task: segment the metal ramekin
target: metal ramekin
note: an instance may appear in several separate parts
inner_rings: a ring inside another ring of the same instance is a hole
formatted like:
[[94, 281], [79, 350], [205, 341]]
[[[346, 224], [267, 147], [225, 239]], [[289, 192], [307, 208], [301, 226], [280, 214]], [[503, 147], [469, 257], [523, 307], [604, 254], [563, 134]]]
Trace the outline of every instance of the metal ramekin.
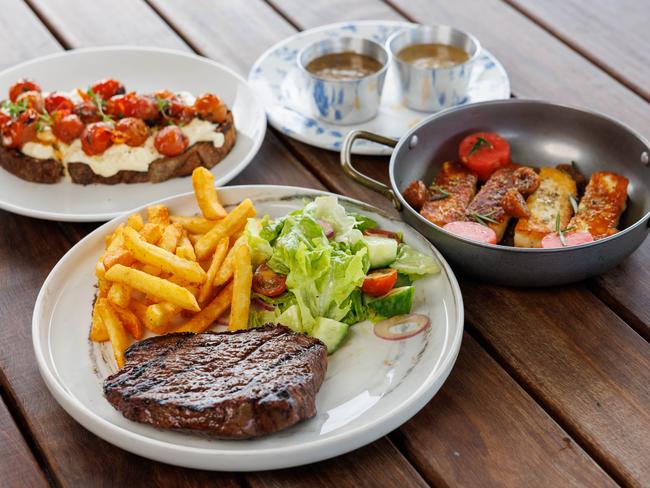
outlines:
[[[351, 37], [344, 37], [320, 41], [306, 47], [299, 54], [297, 59], [299, 67], [304, 75], [307, 92], [309, 96], [311, 113], [318, 118], [329, 123], [342, 125], [355, 124], [368, 120], [376, 116], [379, 106], [386, 73], [388, 68], [389, 54], [383, 46], [371, 40]], [[306, 66], [313, 60], [323, 55], [350, 51], [372, 57], [382, 64], [382, 68], [378, 71], [363, 78], [355, 80], [331, 80], [318, 77], [306, 70]]]
[[[398, 75], [404, 100], [407, 106], [418, 111], [432, 112], [464, 103], [468, 95], [469, 82], [473, 66], [481, 51], [480, 43], [474, 36], [449, 26], [440, 25], [436, 26], [418, 26], [406, 28], [395, 33], [386, 42], [387, 49], [391, 53]], [[401, 49], [409, 45], [421, 43], [437, 43], [451, 45], [462, 49], [470, 55], [469, 59], [463, 63], [447, 68], [421, 68], [401, 60], [397, 56]]]

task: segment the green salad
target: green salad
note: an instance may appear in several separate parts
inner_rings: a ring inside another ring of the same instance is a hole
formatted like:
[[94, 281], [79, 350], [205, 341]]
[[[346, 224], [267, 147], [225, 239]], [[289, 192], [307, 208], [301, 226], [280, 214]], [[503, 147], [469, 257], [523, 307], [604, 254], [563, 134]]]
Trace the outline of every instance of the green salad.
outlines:
[[249, 317], [249, 327], [255, 327], [269, 322], [284, 324], [293, 330], [321, 339], [327, 346], [330, 354], [340, 346], [347, 334], [350, 326], [367, 319], [374, 321], [410, 313], [414, 291], [414, 281], [428, 274], [438, 273], [440, 269], [435, 258], [421, 253], [401, 241], [401, 235], [377, 228], [377, 223], [367, 217], [346, 211], [335, 196], [322, 196], [306, 204], [303, 209], [294, 211], [282, 218], [272, 219], [267, 215], [261, 219], [253, 218], [248, 220], [245, 231], [251, 251], [254, 268], [252, 305]]

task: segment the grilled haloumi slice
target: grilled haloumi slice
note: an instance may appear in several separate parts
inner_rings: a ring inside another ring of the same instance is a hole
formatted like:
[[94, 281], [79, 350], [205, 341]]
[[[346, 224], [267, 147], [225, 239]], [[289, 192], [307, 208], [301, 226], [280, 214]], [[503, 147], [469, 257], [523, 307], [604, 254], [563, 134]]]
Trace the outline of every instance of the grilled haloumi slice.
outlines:
[[438, 192], [441, 190], [446, 194], [446, 198], [437, 199], [425, 202], [420, 212], [428, 220], [441, 227], [450, 222], [466, 220], [465, 210], [476, 193], [477, 179], [476, 175], [463, 166], [455, 162], [448, 161], [443, 163], [441, 170], [434, 179], [433, 184]]
[[577, 212], [568, 225], [578, 231], [589, 231], [594, 239], [600, 239], [618, 232], [617, 226], [621, 215], [626, 207], [628, 179], [615, 173], [602, 171], [593, 173], [585, 190], [584, 195], [579, 204]]
[[539, 174], [540, 182], [538, 189], [525, 201], [530, 211], [530, 217], [526, 219], [520, 219], [515, 227], [514, 246], [519, 247], [540, 248], [542, 238], [549, 233], [555, 232], [557, 215], [560, 214], [560, 224], [562, 231], [567, 227], [573, 214], [573, 209], [569, 198], [577, 194], [576, 182], [571, 176], [564, 172], [554, 168], [547, 167], [541, 169]]

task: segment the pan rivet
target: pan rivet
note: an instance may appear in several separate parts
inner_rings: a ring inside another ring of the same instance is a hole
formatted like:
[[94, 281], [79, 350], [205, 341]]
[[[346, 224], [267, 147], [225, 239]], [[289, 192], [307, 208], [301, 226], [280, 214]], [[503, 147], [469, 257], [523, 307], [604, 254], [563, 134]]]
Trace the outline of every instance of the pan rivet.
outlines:
[[[409, 143], [409, 149], [413, 149], [418, 143], [419, 141], [419, 139], [417, 135], [413, 135], [410, 140]], [[647, 159], [647, 155], [646, 153], [646, 157]]]
[[641, 161], [643, 164], [648, 165], [650, 161], [650, 158], [647, 151], [646, 153], [645, 150], [641, 155]]

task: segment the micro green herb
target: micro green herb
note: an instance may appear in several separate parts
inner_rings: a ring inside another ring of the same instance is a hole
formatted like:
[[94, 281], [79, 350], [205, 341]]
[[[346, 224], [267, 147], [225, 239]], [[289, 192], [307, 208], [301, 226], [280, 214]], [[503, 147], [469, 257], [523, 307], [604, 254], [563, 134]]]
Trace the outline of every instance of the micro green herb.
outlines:
[[498, 221], [491, 217], [495, 212], [497, 210], [492, 210], [484, 214], [478, 212], [474, 212], [469, 216], [472, 218], [479, 224], [487, 226], [487, 222], [498, 224]]
[[474, 144], [470, 150], [468, 154], [468, 157], [472, 155], [479, 149], [484, 146], [489, 147], [487, 148], [493, 149], [493, 145], [488, 141], [484, 138], [479, 136]]
[[42, 114], [39, 114], [39, 118], [36, 124], [36, 128], [39, 132], [43, 130], [45, 126], [52, 126], [53, 124], [53, 120], [50, 115], [45, 109]]
[[5, 101], [2, 106], [3, 109], [8, 111], [10, 116], [14, 119], [27, 110], [27, 99], [24, 99], [18, 102], [14, 103], [9, 101]]
[[578, 202], [575, 196], [571, 194], [569, 196], [569, 200], [573, 209], [574, 214], [577, 214], [578, 212]]
[[90, 98], [92, 102], [96, 107], [101, 117], [103, 122], [113, 122], [113, 119], [109, 115], [105, 114], [104, 110], [104, 106], [105, 102], [101, 97], [92, 90], [92, 88], [88, 88], [86, 93]]
[[431, 191], [435, 193], [435, 194], [431, 196], [431, 200], [433, 201], [440, 200], [447, 198], [450, 196], [448, 192], [439, 186], [434, 184], [432, 184], [429, 188]]

